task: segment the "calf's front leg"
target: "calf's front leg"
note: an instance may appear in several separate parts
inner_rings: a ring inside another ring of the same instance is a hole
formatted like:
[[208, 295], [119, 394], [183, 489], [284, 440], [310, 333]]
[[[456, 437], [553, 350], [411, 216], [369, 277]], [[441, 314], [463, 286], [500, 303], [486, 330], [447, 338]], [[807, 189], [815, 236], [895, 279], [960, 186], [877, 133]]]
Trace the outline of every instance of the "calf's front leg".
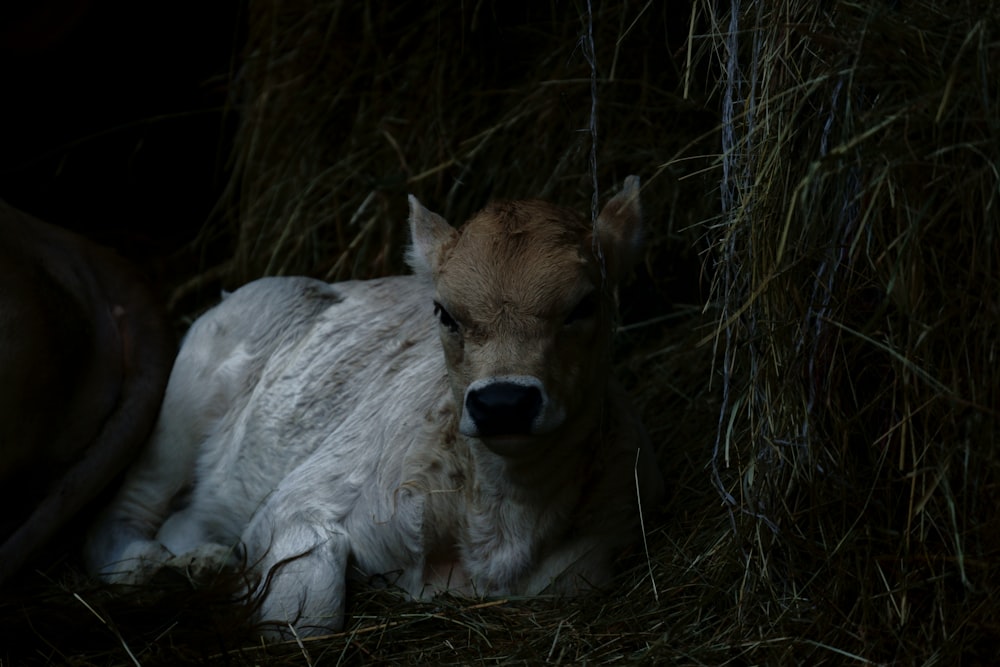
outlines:
[[292, 636], [318, 635], [342, 629], [344, 622], [347, 567], [351, 549], [350, 539], [343, 527], [326, 508], [302, 506], [290, 512], [283, 511], [291, 504], [276, 496], [266, 503], [254, 518], [243, 537], [249, 564], [262, 575], [256, 591], [260, 601], [258, 616], [264, 625], [264, 634], [273, 639], [286, 639]]

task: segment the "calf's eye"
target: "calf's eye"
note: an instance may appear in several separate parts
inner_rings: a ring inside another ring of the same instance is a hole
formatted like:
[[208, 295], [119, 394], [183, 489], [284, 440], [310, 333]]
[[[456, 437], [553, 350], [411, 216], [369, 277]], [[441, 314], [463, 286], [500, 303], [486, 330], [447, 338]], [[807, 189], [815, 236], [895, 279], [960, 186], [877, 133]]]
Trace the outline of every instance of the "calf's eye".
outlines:
[[598, 301], [596, 292], [592, 291], [582, 298], [569, 313], [564, 320], [564, 324], [568, 325], [578, 321], [591, 319], [596, 313]]
[[439, 319], [441, 324], [447, 328], [453, 333], [457, 333], [459, 329], [459, 326], [457, 322], [439, 302], [434, 301], [434, 313]]

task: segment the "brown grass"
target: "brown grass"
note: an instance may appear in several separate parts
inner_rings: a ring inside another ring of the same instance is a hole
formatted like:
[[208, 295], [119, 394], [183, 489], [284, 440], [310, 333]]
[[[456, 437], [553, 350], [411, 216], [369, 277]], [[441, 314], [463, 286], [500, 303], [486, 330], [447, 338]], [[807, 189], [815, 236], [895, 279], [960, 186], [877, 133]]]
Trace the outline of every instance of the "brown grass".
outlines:
[[587, 3], [349, 3], [336, 0], [285, 2], [251, 2], [248, 43], [234, 88], [240, 123], [224, 217], [199, 239], [204, 266], [176, 286], [172, 303], [178, 319], [190, 317], [218, 293], [259, 275], [303, 273], [333, 280], [400, 271], [407, 191], [456, 222], [494, 196], [541, 196], [587, 211], [596, 175], [602, 198], [629, 173], [641, 174], [650, 238], [645, 263], [625, 295], [619, 370], [642, 408], [672, 492], [660, 515], [648, 510], [649, 542], [623, 555], [621, 586], [613, 593], [567, 601], [446, 599], [409, 603], [388, 591], [356, 590], [344, 634], [262, 647], [222, 585], [195, 592], [183, 581], [143, 591], [105, 591], [80, 577], [74, 559], [41, 566], [0, 607], [11, 642], [0, 660], [15, 664], [319, 664], [356, 663], [989, 664], [1000, 636], [998, 473], [1000, 294], [1000, 11], [988, 0], [890, 3], [830, 2], [741, 3], [735, 18], [711, 3], [606, 2], [593, 6], [598, 121], [596, 170], [591, 170], [591, 68], [578, 41], [588, 30]]
[[988, 499], [997, 481], [997, 416], [998, 252], [1000, 131], [995, 63], [1000, 52], [997, 11], [990, 3], [908, 3], [901, 10], [845, 1], [826, 11], [809, 2], [751, 11], [740, 17], [739, 65], [744, 78], [725, 82], [733, 120], [730, 146], [725, 156], [730, 194], [723, 231], [716, 239], [715, 300], [723, 310], [714, 338], [725, 350], [723, 424], [713, 462], [723, 496], [728, 497], [749, 566], [740, 593], [764, 627], [781, 628], [793, 617], [803, 618], [802, 635], [877, 662], [984, 661], [982, 637], [994, 637], [997, 511]]

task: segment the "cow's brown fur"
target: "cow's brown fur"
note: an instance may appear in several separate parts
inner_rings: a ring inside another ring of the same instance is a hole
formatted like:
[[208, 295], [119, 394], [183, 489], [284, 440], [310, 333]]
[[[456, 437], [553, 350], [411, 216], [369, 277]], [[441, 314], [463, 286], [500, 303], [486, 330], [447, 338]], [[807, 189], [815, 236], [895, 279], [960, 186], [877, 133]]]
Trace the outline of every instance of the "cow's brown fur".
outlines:
[[49, 225], [0, 202], [0, 488], [6, 514], [0, 525], [0, 582], [9, 577], [134, 457], [152, 429], [169, 373], [175, 349], [167, 320], [136, 271], [114, 253], [68, 231]]

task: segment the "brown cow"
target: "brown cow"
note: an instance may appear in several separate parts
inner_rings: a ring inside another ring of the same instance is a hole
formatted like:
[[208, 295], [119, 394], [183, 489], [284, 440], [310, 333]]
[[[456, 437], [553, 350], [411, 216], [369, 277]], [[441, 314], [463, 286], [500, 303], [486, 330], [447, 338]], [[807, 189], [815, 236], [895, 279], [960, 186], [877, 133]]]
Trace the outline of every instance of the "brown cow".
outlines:
[[175, 350], [169, 325], [135, 271], [115, 254], [75, 234], [43, 222], [0, 202], [0, 486], [6, 514], [0, 522], [0, 584], [12, 574], [135, 457], [155, 422]]

